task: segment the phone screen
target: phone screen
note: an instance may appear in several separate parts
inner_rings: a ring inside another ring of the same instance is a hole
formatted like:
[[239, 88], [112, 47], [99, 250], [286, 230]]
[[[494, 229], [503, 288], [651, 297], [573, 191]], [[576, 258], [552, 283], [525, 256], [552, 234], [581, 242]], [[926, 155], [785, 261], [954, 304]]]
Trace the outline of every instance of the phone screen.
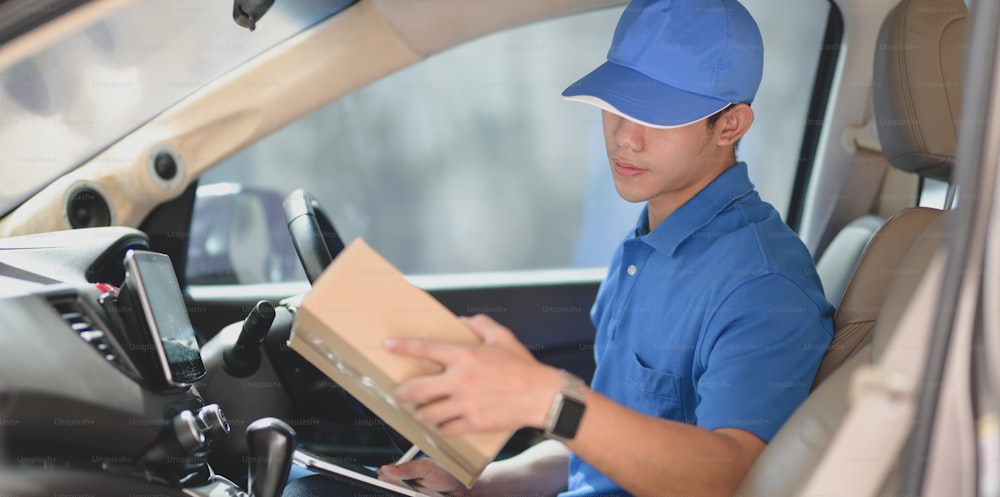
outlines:
[[126, 255], [126, 285], [134, 291], [143, 310], [148, 328], [169, 385], [178, 386], [190, 384], [206, 375], [193, 327], [190, 321], [174, 271], [173, 266], [168, 256], [154, 252], [131, 250]]

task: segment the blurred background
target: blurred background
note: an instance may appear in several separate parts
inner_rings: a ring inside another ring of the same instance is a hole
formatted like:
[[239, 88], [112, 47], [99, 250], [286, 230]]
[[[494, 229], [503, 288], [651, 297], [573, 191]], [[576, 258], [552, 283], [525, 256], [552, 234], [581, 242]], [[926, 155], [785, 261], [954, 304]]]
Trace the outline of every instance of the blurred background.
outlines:
[[[189, 282], [253, 283], [302, 279], [301, 272], [273, 268], [298, 266], [288, 244], [260, 243], [284, 227], [273, 211], [281, 197], [302, 186], [317, 196], [346, 242], [360, 235], [407, 275], [604, 267], [643, 207], [620, 200], [613, 186], [604, 148], [598, 109], [561, 99], [562, 89], [603, 62], [620, 12], [619, 7], [539, 23], [489, 36], [437, 55], [342, 98], [280, 130], [218, 165], [201, 179], [193, 227], [208, 234], [193, 238]], [[231, 2], [141, 0], [45, 52], [0, 74], [0, 146], [5, 152], [0, 173], [0, 213], [5, 212], [51, 180], [201, 86], [345, 6], [349, 2], [282, 0], [251, 34], [231, 22]], [[774, 0], [744, 0], [762, 28], [765, 44], [765, 78], [753, 106], [757, 119], [738, 150], [762, 196], [784, 214], [788, 206], [829, 7], [827, 0], [786, 0], [778, 10]], [[236, 269], [206, 269], [197, 259], [226, 254]], [[219, 217], [219, 197], [248, 194], [250, 200], [233, 203], [235, 211]], [[211, 271], [232, 276], [220, 279], [197, 271]]]

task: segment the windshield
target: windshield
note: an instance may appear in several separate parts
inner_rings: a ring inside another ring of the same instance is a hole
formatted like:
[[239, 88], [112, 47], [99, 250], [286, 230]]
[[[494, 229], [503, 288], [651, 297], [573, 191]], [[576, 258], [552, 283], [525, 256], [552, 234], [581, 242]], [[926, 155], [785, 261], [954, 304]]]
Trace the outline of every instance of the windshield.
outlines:
[[125, 8], [112, 11], [108, 17], [0, 72], [0, 186], [0, 215], [4, 215], [40, 189], [178, 101], [246, 61], [351, 4], [355, 0], [278, 0], [252, 32], [238, 26], [232, 19], [233, 0], [138, 0]]

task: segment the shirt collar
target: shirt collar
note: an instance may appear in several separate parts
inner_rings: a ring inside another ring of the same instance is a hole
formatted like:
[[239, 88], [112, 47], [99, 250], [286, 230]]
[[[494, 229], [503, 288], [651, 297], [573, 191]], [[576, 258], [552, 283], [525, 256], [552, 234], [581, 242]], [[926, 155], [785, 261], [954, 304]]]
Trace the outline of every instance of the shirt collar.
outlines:
[[735, 201], [753, 192], [754, 186], [749, 179], [747, 167], [744, 162], [738, 162], [726, 170], [688, 201], [662, 221], [653, 232], [648, 232], [648, 203], [642, 210], [631, 238], [641, 240], [656, 250], [664, 251], [669, 255], [673, 254], [681, 243], [708, 224], [727, 207]]

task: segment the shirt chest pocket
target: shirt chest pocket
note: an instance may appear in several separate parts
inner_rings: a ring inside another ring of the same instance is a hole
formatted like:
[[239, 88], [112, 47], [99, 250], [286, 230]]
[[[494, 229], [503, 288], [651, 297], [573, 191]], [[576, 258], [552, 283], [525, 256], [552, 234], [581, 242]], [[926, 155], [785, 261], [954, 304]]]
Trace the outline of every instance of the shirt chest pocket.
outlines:
[[685, 413], [680, 376], [648, 367], [633, 353], [624, 376], [625, 399], [628, 407], [647, 415], [684, 422], [692, 422]]

